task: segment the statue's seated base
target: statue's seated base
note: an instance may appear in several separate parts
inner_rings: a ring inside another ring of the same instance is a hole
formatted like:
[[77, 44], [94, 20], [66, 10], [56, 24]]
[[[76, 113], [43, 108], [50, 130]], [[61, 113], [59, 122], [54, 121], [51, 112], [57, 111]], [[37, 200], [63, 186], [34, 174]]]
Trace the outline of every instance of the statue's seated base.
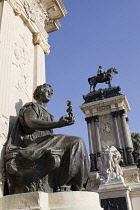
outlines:
[[1, 210], [9, 210], [26, 209], [55, 210], [83, 210], [87, 209], [90, 210], [101, 210], [100, 204], [99, 197], [98, 193], [92, 192], [84, 192], [76, 191], [74, 192], [65, 192], [53, 193], [35, 192], [18, 194], [10, 195], [0, 198], [0, 204]]

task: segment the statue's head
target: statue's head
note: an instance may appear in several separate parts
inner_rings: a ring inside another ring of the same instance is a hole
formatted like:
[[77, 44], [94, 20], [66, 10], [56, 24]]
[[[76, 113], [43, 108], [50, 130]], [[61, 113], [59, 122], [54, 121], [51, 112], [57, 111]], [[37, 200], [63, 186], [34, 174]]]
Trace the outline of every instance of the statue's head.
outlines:
[[51, 85], [45, 83], [42, 85], [37, 86], [34, 92], [33, 96], [36, 101], [41, 101], [46, 103], [49, 102], [53, 93], [53, 89], [52, 89]]

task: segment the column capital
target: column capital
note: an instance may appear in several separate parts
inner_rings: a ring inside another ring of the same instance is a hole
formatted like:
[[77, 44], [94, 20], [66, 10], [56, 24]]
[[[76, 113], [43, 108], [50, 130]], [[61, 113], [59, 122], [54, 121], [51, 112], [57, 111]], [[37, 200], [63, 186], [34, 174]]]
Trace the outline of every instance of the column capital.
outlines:
[[126, 112], [124, 109], [119, 111], [120, 116], [124, 116]]
[[99, 122], [99, 116], [97, 114], [96, 116], [92, 116], [92, 118], [94, 121], [95, 122]]
[[91, 123], [92, 121], [92, 117], [86, 117], [85, 120], [87, 123]]
[[50, 53], [50, 46], [46, 40], [44, 38], [40, 32], [34, 32], [33, 35], [33, 41], [34, 45], [40, 45], [40, 46], [43, 50], [46, 56], [47, 55]]
[[113, 111], [115, 112], [111, 112], [112, 117], [114, 118], [118, 117], [119, 111]]

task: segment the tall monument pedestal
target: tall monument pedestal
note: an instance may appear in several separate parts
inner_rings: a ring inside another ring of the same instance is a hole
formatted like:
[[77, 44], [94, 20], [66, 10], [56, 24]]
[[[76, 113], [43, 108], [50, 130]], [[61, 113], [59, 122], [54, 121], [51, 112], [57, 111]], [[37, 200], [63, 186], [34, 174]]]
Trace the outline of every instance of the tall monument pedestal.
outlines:
[[[110, 209], [111, 210], [117, 209], [130, 210], [139, 210], [140, 188], [140, 171], [136, 164], [134, 160], [133, 153], [133, 145], [129, 128], [127, 113], [130, 109], [128, 101], [125, 95], [122, 95], [120, 91], [120, 87], [111, 87], [104, 89], [100, 89], [96, 91], [93, 91], [83, 96], [85, 102], [80, 108], [84, 113], [86, 117], [85, 119], [87, 123], [89, 141], [90, 155], [90, 161], [91, 165], [90, 172], [90, 180], [88, 184], [88, 190], [94, 191], [98, 192], [101, 200], [101, 206], [106, 210]], [[118, 176], [120, 180], [116, 180]]]
[[115, 146], [122, 156], [121, 166], [131, 165], [135, 164], [132, 153], [133, 151], [133, 146], [130, 133], [128, 121], [127, 112], [131, 110], [126, 96], [121, 94], [119, 87], [111, 87], [113, 88], [99, 89], [98, 91], [92, 92], [84, 96], [85, 103], [80, 107], [86, 116], [85, 120], [87, 121], [89, 141], [91, 166], [91, 171], [97, 171], [97, 160], [103, 150], [104, 147], [109, 146]]
[[97, 193], [93, 192], [64, 192], [54, 193], [34, 192], [30, 192], [32, 193], [28, 193], [18, 194], [6, 196], [0, 199], [0, 204], [1, 210], [15, 210], [20, 209], [24, 210], [26, 209], [47, 210], [75, 210], [86, 210], [84, 209], [91, 210], [103, 210], [100, 206], [99, 200], [99, 196]]

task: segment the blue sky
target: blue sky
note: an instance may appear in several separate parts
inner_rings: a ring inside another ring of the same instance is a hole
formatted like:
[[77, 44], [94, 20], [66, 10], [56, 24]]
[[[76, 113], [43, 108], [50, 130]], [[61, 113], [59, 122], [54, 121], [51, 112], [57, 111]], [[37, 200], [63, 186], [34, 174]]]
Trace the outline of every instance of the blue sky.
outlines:
[[[120, 86], [122, 94], [126, 95], [130, 104], [131, 110], [128, 114], [130, 129], [131, 132], [140, 132], [140, 82], [140, 4], [140, 0], [118, 0], [114, 1], [110, 0], [62, 0], [69, 13], [64, 18], [60, 19], [62, 26], [58, 31], [49, 34], [49, 43], [51, 46], [51, 51], [50, 55], [46, 56], [46, 71], [47, 83], [51, 84], [54, 90], [54, 94], [51, 101], [48, 105], [48, 109], [54, 116], [57, 121], [62, 115], [66, 114], [66, 101], [72, 99], [74, 111], [77, 121], [75, 125], [59, 129], [55, 129], [55, 133], [62, 133], [79, 136], [83, 138], [88, 146], [87, 126], [85, 120], [84, 121], [85, 116], [82, 112], [79, 107], [84, 102], [82, 96], [89, 92], [89, 86], [87, 78], [96, 75], [98, 66], [102, 66], [104, 71], [111, 67], [114, 67], [118, 70], [119, 74], [114, 76], [112, 83], [113, 86]], [[98, 84], [96, 89], [108, 87], [106, 84], [102, 85]]]

